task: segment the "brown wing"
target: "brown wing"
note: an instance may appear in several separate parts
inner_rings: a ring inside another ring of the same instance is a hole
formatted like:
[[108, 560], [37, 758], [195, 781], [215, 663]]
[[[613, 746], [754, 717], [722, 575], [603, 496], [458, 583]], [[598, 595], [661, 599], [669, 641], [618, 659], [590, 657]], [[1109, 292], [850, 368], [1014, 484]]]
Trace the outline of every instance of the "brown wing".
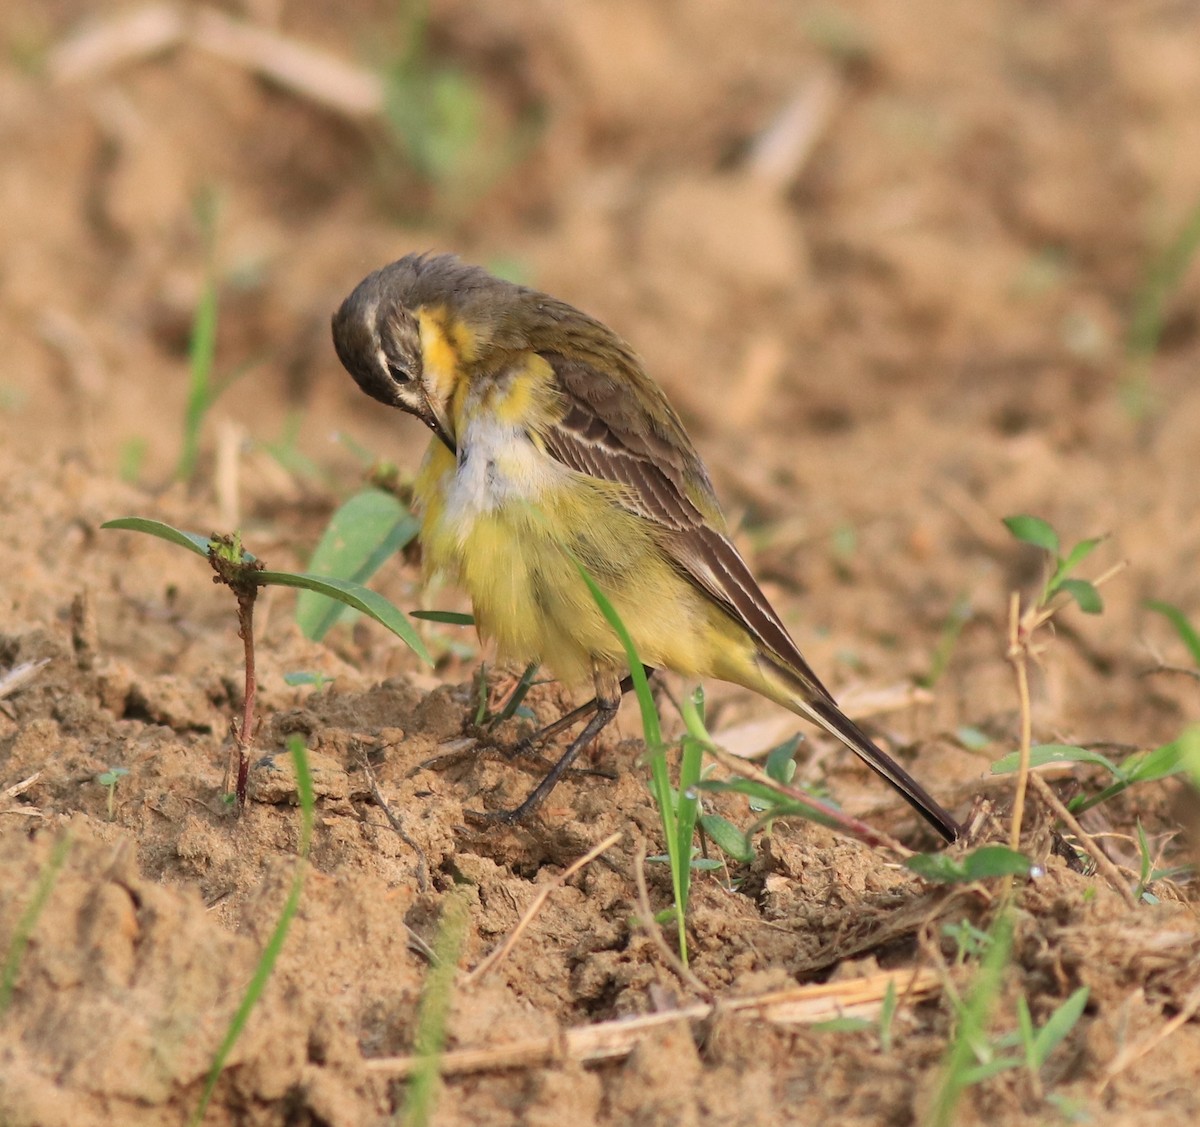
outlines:
[[[751, 633], [768, 655], [795, 674], [814, 697], [833, 700], [800, 653], [738, 552], [726, 536], [724, 519], [707, 473], [682, 424], [658, 388], [639, 371], [627, 371], [622, 382], [589, 362], [551, 352], [540, 353], [556, 373], [564, 409], [561, 420], [541, 435], [548, 453], [570, 469], [627, 487], [623, 502], [631, 512], [660, 527], [661, 541], [683, 575]], [[656, 400], [656, 417], [652, 419], [629, 390], [630, 381]]]

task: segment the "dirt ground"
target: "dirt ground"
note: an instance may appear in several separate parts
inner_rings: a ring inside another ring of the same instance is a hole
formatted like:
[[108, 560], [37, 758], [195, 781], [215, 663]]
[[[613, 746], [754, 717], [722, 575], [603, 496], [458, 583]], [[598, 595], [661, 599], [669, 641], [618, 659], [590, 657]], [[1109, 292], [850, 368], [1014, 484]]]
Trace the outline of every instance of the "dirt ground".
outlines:
[[[1035, 593], [1042, 563], [999, 523], [1018, 511], [1043, 515], [1070, 541], [1107, 533], [1085, 574], [1128, 563], [1104, 588], [1104, 614], [1062, 613], [1033, 674], [1033, 737], [1121, 754], [1174, 739], [1198, 713], [1185, 647], [1145, 599], [1165, 599], [1199, 619], [1200, 268], [1171, 286], [1153, 356], [1131, 353], [1129, 326], [1154, 264], [1200, 201], [1200, 9], [1192, 0], [937, 3], [452, 0], [432, 4], [425, 30], [412, 4], [255, 1], [222, 9], [9, 0], [0, 19], [0, 516], [0, 670], [48, 658], [29, 683], [0, 702], [0, 955], [16, 978], [0, 1027], [0, 1122], [13, 1127], [183, 1124], [294, 879], [300, 823], [281, 773], [288, 734], [304, 734], [318, 770], [317, 826], [298, 912], [273, 975], [216, 1088], [206, 1124], [384, 1124], [399, 1112], [428, 958], [448, 902], [465, 902], [469, 920], [449, 1019], [448, 1048], [498, 1052], [441, 1082], [436, 1124], [924, 1123], [962, 993], [976, 973], [945, 928], [988, 922], [998, 888], [926, 886], [885, 855], [804, 823], [778, 825], [751, 863], [697, 876], [689, 922], [693, 972], [718, 1003], [709, 1020], [666, 1019], [605, 1060], [583, 1060], [574, 1030], [703, 1002], [637, 923], [636, 851], [663, 849], [630, 704], [592, 762], [608, 774], [569, 777], [529, 826], [472, 829], [463, 811], [514, 806], [537, 775], [469, 738], [479, 647], [462, 629], [430, 626], [435, 670], [362, 621], [313, 645], [294, 627], [292, 594], [268, 591], [258, 611], [260, 753], [245, 814], [231, 817], [221, 789], [243, 679], [232, 603], [196, 557], [101, 523], [140, 514], [204, 532], [237, 528], [272, 567], [302, 567], [335, 505], [363, 482], [350, 442], [411, 472], [426, 442], [420, 429], [362, 396], [335, 360], [329, 314], [364, 273], [411, 250], [446, 249], [515, 274], [602, 317], [632, 341], [685, 417], [762, 584], [824, 680], [961, 818], [991, 802], [1004, 829], [1012, 790], [989, 766], [1017, 745], [1020, 708], [1005, 643], [1009, 592]], [[1014, 949], [989, 1036], [1012, 1032], [1023, 995], [1038, 1026], [1080, 985], [1091, 988], [1085, 1013], [1039, 1074], [1007, 1070], [968, 1089], [955, 1123], [1194, 1124], [1200, 1117], [1200, 932], [1195, 879], [1182, 871], [1133, 909], [1103, 876], [1076, 874], [1049, 853], [1053, 818], [1034, 795], [1024, 845], [1046, 874], [1018, 888]], [[1195, 800], [1172, 778], [1093, 809], [1083, 825], [1135, 887], [1138, 824], [1160, 870], [1189, 865], [1198, 826]], [[901, 1001], [890, 1032], [815, 1027], [730, 1003], [796, 984], [852, 983], [883, 969], [930, 987]], [[175, 483], [186, 410], [189, 327], [207, 272], [196, 199], [219, 199], [211, 251], [221, 299], [216, 372], [239, 377], [205, 417], [198, 473]], [[918, 849], [935, 843], [855, 760], [810, 731], [799, 776]], [[711, 726], [729, 745], [764, 748], [792, 731], [791, 718], [748, 693], [709, 685]], [[564, 868], [612, 832], [619, 842], [550, 895], [503, 962], [468, 979]], [[411, 552], [372, 581], [401, 607], [465, 608], [454, 590], [421, 593]], [[317, 92], [310, 55], [281, 78], [279, 43], [314, 49], [350, 68]], [[70, 845], [22, 953], [11, 942], [65, 838]], [[1103, 785], [1093, 769], [1047, 774], [1062, 797]], [[220, 49], [229, 18], [279, 35]], [[942, 674], [920, 695], [956, 615], [967, 615]], [[389, 128], [372, 75], [398, 72]], [[545, 721], [568, 699], [549, 683], [532, 700]], [[647, 866], [654, 910], [671, 902], [665, 871]], [[406, 837], [370, 797], [364, 755]], [[553, 1052], [511, 1059], [499, 1051], [539, 1037]], [[754, 815], [729, 797], [716, 808], [744, 826]], [[293, 671], [322, 674], [324, 686], [289, 687]]]

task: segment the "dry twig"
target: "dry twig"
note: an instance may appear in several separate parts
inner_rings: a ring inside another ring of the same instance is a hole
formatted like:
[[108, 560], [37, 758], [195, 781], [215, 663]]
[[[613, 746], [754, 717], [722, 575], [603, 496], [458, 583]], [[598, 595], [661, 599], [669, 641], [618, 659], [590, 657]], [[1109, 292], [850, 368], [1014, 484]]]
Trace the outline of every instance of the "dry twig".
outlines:
[[417, 860], [417, 869], [416, 874], [418, 890], [422, 893], [428, 892], [429, 886], [427, 861], [423, 850], [407, 833], [400, 819], [392, 810], [383, 796], [371, 767], [365, 751], [360, 758], [360, 764], [375, 802], [384, 813], [392, 829], [403, 842], [415, 853]]
[[[568, 1060], [589, 1063], [623, 1058], [655, 1031], [678, 1022], [699, 1023], [718, 1015], [783, 1026], [814, 1024], [840, 1017], [859, 1017], [869, 1021], [877, 1017], [890, 988], [901, 998], [916, 1002], [934, 995], [940, 987], [937, 973], [928, 969], [914, 972], [884, 972], [861, 979], [794, 987], [747, 998], [725, 999], [717, 1003], [696, 1003], [670, 1012], [649, 1014], [570, 1029], [555, 1035], [527, 1039], [496, 1047], [445, 1052], [438, 1063], [443, 1076], [545, 1065]], [[423, 1058], [413, 1056], [370, 1059], [364, 1063], [368, 1071], [395, 1077], [407, 1077]]]
[[1096, 842], [1091, 835], [1086, 832], [1044, 779], [1036, 773], [1030, 773], [1030, 780], [1041, 797], [1056, 815], [1071, 831], [1078, 839], [1083, 847], [1096, 863], [1098, 868], [1130, 908], [1137, 909], [1137, 901], [1123, 879], [1118, 869]]

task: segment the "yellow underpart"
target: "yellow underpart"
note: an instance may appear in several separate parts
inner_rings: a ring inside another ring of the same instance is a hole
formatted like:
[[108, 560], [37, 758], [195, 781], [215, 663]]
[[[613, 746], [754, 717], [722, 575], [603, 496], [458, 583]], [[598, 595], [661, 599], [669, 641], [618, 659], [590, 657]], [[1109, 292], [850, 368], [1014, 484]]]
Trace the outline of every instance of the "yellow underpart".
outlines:
[[[752, 636], [681, 573], [663, 548], [662, 529], [619, 505], [624, 486], [567, 470], [545, 452], [536, 436], [559, 408], [552, 369], [539, 357], [529, 356], [523, 364], [500, 376], [458, 379], [449, 407], [462, 458], [434, 439], [415, 484], [426, 573], [440, 573], [463, 588], [470, 597], [480, 636], [495, 641], [501, 660], [542, 663], [568, 684], [589, 680], [596, 668], [621, 671], [628, 667], [623, 647], [594, 601], [578, 570], [582, 563], [621, 617], [643, 662], [691, 676], [713, 676], [747, 686], [787, 705], [792, 694], [763, 675]], [[488, 449], [488, 492], [466, 490], [473, 477], [468, 462], [490, 440], [511, 433], [511, 439]], [[447, 361], [436, 330], [421, 323], [427, 365]]]

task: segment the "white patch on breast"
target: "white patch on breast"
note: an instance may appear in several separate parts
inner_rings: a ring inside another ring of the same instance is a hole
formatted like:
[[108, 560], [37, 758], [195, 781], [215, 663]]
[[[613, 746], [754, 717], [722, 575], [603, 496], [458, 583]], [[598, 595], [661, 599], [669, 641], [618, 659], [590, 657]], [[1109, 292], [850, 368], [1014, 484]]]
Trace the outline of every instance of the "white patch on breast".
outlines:
[[443, 522], [461, 538], [465, 538], [477, 518], [515, 504], [536, 504], [547, 491], [565, 484], [570, 471], [534, 445], [521, 426], [501, 421], [493, 414], [484, 412], [470, 421], [457, 438], [459, 457], [456, 473], [446, 489]]

